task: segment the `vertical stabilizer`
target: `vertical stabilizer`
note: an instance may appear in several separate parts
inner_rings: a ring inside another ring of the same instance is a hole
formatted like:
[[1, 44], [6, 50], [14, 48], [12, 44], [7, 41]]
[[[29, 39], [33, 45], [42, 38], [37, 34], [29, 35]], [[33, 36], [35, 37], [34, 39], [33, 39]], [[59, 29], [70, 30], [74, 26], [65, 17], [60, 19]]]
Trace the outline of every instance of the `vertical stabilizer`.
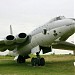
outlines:
[[10, 27], [10, 34], [13, 35], [12, 28], [11, 24]]

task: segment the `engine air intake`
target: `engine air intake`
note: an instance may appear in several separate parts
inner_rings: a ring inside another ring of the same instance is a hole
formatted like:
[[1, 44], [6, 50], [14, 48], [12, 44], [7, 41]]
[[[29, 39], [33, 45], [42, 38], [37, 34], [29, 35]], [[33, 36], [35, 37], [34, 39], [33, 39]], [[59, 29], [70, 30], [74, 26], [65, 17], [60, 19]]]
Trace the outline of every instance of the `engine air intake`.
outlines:
[[19, 36], [19, 38], [25, 38], [26, 36], [26, 34], [25, 33], [21, 33], [17, 36]]
[[14, 38], [14, 36], [13, 35], [9, 35], [5, 38], [8, 40], [13, 40]]

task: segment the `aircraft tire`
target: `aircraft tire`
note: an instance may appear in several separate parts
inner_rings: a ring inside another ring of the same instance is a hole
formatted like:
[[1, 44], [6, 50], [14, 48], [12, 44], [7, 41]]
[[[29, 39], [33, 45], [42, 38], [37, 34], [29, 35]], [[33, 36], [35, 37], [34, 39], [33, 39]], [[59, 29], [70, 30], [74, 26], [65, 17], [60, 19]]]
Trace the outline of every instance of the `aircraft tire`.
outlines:
[[17, 63], [25, 63], [25, 58], [23, 56], [19, 55], [17, 61]]
[[31, 61], [32, 66], [36, 66], [36, 58], [32, 58]]
[[31, 61], [32, 66], [44, 66], [45, 65], [45, 61], [44, 58], [32, 58]]
[[44, 66], [45, 64], [45, 59], [44, 58], [40, 58], [40, 66]]

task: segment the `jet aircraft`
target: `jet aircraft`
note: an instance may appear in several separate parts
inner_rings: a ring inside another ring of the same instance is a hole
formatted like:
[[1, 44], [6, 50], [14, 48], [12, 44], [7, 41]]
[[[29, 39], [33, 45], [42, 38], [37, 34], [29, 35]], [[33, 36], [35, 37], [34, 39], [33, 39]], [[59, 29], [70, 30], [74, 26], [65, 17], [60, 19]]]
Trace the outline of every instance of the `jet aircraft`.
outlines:
[[4, 51], [8, 49], [9, 50], [14, 52], [12, 53], [16, 53], [18, 54], [17, 63], [24, 63], [26, 59], [30, 58], [29, 57], [29, 54], [34, 53], [32, 52], [36, 53], [36, 58], [32, 58], [31, 61], [32, 66], [36, 66], [36, 65], [40, 66], [44, 66], [45, 64], [45, 59], [40, 57], [40, 54], [39, 54], [42, 49], [44, 55], [44, 53], [46, 53], [51, 52], [53, 47], [55, 49], [71, 50], [75, 50], [75, 45], [71, 43], [65, 41], [69, 38], [69, 37], [75, 33], [75, 19], [73, 18], [66, 18], [63, 16], [59, 16], [57, 17], [56, 17], [50, 20], [50, 21], [43, 25], [37, 28], [31, 32], [27, 35], [26, 33], [20, 33], [16, 36], [13, 36], [12, 28], [10, 25], [10, 32], [11, 34], [6, 36], [5, 39], [1, 40], [0, 41], [0, 51]]

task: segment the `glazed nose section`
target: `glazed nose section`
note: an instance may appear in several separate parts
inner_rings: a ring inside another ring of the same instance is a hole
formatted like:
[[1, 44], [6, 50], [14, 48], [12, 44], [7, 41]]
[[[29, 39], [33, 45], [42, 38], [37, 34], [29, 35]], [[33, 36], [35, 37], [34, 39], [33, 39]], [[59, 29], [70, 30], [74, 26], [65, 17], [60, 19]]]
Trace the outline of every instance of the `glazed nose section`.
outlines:
[[71, 26], [74, 31], [75, 34], [75, 19], [74, 18], [70, 18], [72, 21], [71, 25], [72, 23], [72, 26]]
[[74, 31], [75, 33], [75, 19], [73, 19], [73, 23]]

